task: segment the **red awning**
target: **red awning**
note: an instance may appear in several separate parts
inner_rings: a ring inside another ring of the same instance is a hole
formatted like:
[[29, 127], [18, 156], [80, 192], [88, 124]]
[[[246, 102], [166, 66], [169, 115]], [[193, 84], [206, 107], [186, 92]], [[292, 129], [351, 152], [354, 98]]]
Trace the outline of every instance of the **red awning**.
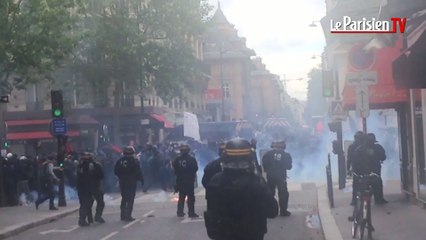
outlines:
[[[38, 131], [36, 132], [32, 132], [12, 133], [8, 133], [7, 136], [7, 140], [19, 140], [38, 139], [49, 139], [54, 137], [47, 131]], [[70, 131], [68, 132], [67, 132], [66, 136], [73, 137], [79, 136], [81, 132], [77, 131]]]
[[164, 128], [174, 128], [174, 124], [168, 120], [162, 115], [151, 113], [150, 116], [158, 121], [163, 122], [164, 122]]
[[[386, 47], [379, 49], [373, 49], [375, 58], [373, 63], [364, 70], [369, 71], [373, 71], [377, 72], [378, 84], [369, 86], [369, 99], [370, 105], [378, 105], [399, 103], [408, 101], [408, 93], [406, 89], [397, 89], [392, 75], [392, 63], [400, 54], [400, 50], [402, 47], [402, 38], [400, 38], [393, 47]], [[354, 108], [356, 101], [356, 89], [352, 86], [345, 85], [343, 89], [343, 100], [345, 107]], [[354, 72], [359, 71], [349, 63], [347, 72]]]
[[[18, 126], [39, 125], [47, 125], [51, 123], [52, 119], [28, 119], [24, 120], [12, 120], [6, 121], [8, 127], [9, 126]], [[89, 115], [79, 115], [79, 116], [72, 117], [74, 116], [68, 117], [66, 119], [69, 124], [86, 124], [95, 125], [100, 123]]]
[[6, 120], [7, 126], [16, 126], [33, 125], [40, 125], [49, 124], [51, 121], [51, 119], [38, 119], [36, 120], [11, 120], [7, 121]]

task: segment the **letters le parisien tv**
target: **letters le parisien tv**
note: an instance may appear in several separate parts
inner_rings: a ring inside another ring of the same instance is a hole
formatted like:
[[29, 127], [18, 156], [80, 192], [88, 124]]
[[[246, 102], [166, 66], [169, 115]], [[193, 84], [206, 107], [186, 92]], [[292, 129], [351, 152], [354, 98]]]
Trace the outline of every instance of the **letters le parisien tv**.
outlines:
[[406, 17], [402, 18], [398, 17], [392, 18], [389, 20], [377, 20], [374, 18], [369, 19], [363, 18], [360, 20], [354, 20], [348, 16], [344, 16], [341, 21], [331, 20], [330, 25], [331, 33], [392, 33], [398, 33], [396, 32], [404, 33], [406, 24]]

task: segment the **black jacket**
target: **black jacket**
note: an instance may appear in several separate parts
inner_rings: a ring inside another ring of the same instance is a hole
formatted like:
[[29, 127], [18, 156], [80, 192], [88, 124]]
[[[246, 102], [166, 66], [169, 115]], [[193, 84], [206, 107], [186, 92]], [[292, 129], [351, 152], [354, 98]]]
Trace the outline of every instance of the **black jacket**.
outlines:
[[263, 156], [262, 160], [263, 166], [263, 170], [267, 173], [267, 177], [284, 177], [284, 179], [287, 175], [286, 171], [291, 169], [292, 167], [292, 159], [290, 154], [282, 150], [278, 150], [274, 149], [269, 151]]
[[176, 177], [176, 182], [178, 186], [184, 185], [195, 184], [196, 174], [198, 170], [198, 166], [197, 162], [195, 158], [188, 154], [182, 154], [182, 155], [176, 158], [173, 162], [173, 167]]
[[224, 171], [215, 175], [208, 184], [208, 188], [209, 194], [207, 200], [209, 208], [206, 214], [206, 225], [209, 235], [214, 235], [214, 239], [233, 240], [249, 240], [262, 239], [263, 235], [267, 232], [267, 218], [275, 218], [278, 214], [278, 205], [273, 195], [272, 195], [263, 179], [253, 173], [249, 173], [240, 171], [225, 169]]
[[217, 159], [212, 161], [208, 163], [204, 169], [204, 174], [202, 178], [202, 184], [206, 189], [208, 185], [208, 184], [213, 176], [218, 173], [222, 171], [221, 163], [221, 159], [219, 158]]
[[117, 161], [114, 168], [114, 173], [118, 178], [121, 184], [125, 184], [127, 183], [131, 184], [136, 184], [137, 181], [141, 181], [143, 183], [144, 180], [142, 172], [139, 163], [138, 159], [137, 161], [133, 156], [124, 156]]

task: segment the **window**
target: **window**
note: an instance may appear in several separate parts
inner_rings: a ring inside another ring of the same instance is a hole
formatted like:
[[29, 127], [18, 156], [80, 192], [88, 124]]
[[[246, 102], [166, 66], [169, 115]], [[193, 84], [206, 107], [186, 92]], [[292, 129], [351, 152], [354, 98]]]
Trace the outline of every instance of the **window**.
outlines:
[[230, 97], [230, 88], [229, 83], [224, 83], [223, 87], [224, 97], [225, 99], [229, 99]]

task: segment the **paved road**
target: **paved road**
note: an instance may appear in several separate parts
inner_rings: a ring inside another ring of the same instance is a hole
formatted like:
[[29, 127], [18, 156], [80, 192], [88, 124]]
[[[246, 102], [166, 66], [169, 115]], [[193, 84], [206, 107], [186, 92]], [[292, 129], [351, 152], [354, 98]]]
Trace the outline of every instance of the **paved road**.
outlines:
[[[8, 239], [24, 239], [39, 240], [43, 239], [82, 240], [86, 239], [95, 240], [133, 239], [160, 240], [208, 240], [202, 217], [198, 219], [180, 218], [176, 217], [176, 195], [159, 191], [146, 194], [140, 193], [136, 196], [133, 216], [138, 219], [130, 224], [119, 221], [119, 207], [120, 199], [108, 202], [105, 210], [104, 217], [108, 221], [104, 224], [94, 224], [89, 227], [81, 228], [77, 226], [77, 213], [62, 219], [24, 232], [14, 236]], [[293, 183], [289, 185], [290, 195], [290, 205], [289, 209], [294, 214], [288, 218], [279, 217], [268, 221], [268, 232], [264, 240], [323, 240], [322, 232], [317, 213], [317, 196], [315, 183]], [[205, 208], [204, 190], [200, 187], [196, 192], [196, 210], [200, 217]]]

